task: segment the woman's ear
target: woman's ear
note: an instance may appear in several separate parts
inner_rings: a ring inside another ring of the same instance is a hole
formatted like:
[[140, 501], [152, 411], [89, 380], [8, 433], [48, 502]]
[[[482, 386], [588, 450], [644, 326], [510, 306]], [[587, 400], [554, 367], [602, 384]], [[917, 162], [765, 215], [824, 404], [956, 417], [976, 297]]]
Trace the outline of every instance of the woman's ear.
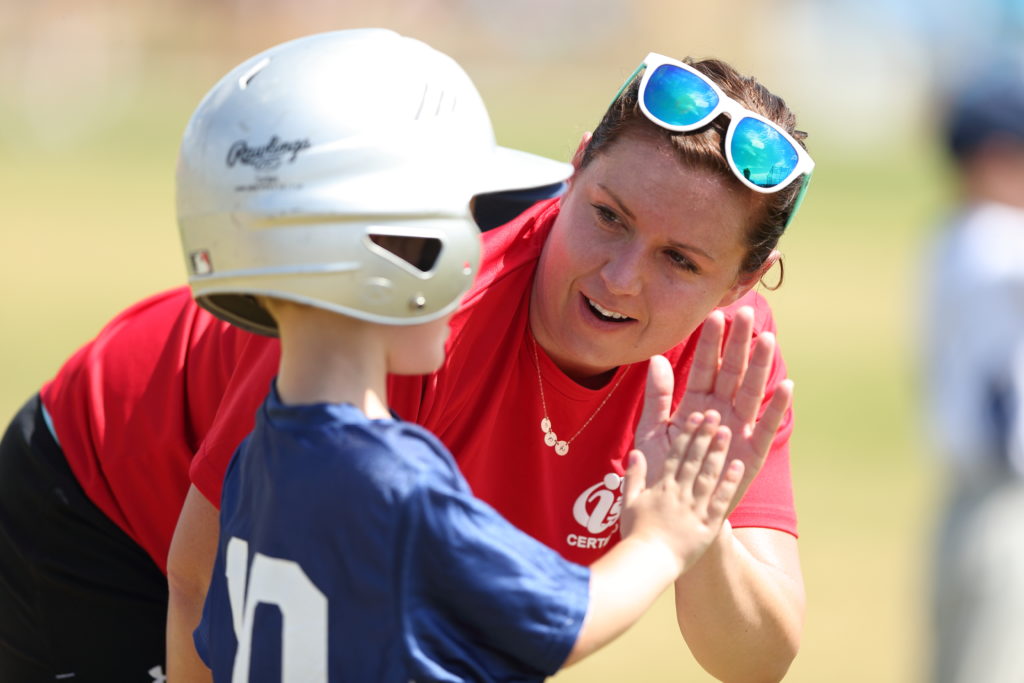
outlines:
[[727, 292], [718, 303], [718, 307], [723, 307], [732, 304], [753, 288], [761, 279], [781, 258], [781, 253], [777, 250], [773, 250], [759, 268], [749, 273], [743, 273], [739, 275], [736, 282]]
[[572, 158], [571, 162], [576, 171], [580, 169], [585, 151], [592, 137], [592, 133], [588, 131], [583, 133], [583, 135], [577, 149]]

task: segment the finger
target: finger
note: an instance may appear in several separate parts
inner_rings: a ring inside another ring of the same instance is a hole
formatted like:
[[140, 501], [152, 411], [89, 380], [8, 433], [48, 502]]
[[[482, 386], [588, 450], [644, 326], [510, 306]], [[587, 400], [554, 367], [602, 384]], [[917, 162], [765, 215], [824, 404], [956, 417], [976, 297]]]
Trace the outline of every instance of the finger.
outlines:
[[675, 432], [672, 436], [670, 445], [669, 456], [666, 461], [663, 475], [667, 478], [679, 478], [683, 476], [688, 476], [690, 480], [696, 473], [699, 463], [689, 465], [690, 475], [683, 475], [683, 471], [687, 461], [688, 449], [694, 436], [699, 430], [706, 419], [706, 414], [699, 412], [695, 412], [690, 414], [684, 422], [682, 427], [678, 427], [673, 423], [670, 427], [670, 433]]
[[731, 439], [731, 430], [725, 426], [719, 426], [714, 434], [700, 469], [693, 486], [694, 499], [698, 506], [706, 506], [720, 479]]
[[673, 445], [683, 449], [685, 454], [678, 470], [676, 478], [684, 490], [692, 491], [694, 483], [701, 469], [711, 441], [721, 422], [720, 414], [716, 411], [710, 410], [704, 413], [702, 422], [693, 434], [688, 440], [688, 444], [684, 441], [685, 434], [678, 435]]
[[628, 455], [628, 465], [625, 474], [625, 482], [623, 490], [623, 504], [628, 507], [645, 489], [646, 473], [646, 459], [644, 455], [640, 450], [632, 449]]
[[792, 380], [786, 379], [778, 384], [763, 414], [752, 429], [749, 439], [751, 445], [755, 451], [763, 459], [767, 454], [773, 440], [791, 404], [794, 389]]
[[708, 504], [707, 511], [707, 520], [708, 524], [714, 525], [722, 522], [733, 504], [745, 471], [743, 461], [736, 459], [728, 463]]
[[718, 372], [720, 354], [725, 325], [722, 311], [714, 310], [704, 321], [701, 332], [694, 354], [694, 358], [688, 375], [686, 389], [687, 393], [710, 393], [714, 386], [715, 378]]
[[664, 356], [657, 355], [650, 358], [644, 396], [643, 407], [636, 434], [640, 436], [645, 436], [664, 426], [669, 419], [675, 380], [671, 364]]
[[764, 332], [757, 337], [748, 367], [734, 401], [734, 409], [740, 420], [744, 423], [750, 423], [755, 420], [763, 398], [767, 381], [770, 375], [775, 347], [775, 335], [769, 332]]
[[753, 309], [744, 305], [737, 313], [732, 322], [722, 354], [720, 367], [714, 383], [714, 395], [731, 402], [745, 374], [750, 351], [750, 346], [753, 328]]

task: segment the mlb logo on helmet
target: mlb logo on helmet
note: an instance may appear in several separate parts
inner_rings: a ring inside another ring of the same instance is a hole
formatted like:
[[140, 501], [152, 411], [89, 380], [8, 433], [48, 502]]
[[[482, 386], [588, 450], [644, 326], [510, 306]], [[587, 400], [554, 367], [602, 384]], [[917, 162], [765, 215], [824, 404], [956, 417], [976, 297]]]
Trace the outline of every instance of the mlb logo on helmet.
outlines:
[[208, 250], [199, 250], [190, 253], [190, 261], [194, 275], [206, 275], [212, 273], [213, 269]]

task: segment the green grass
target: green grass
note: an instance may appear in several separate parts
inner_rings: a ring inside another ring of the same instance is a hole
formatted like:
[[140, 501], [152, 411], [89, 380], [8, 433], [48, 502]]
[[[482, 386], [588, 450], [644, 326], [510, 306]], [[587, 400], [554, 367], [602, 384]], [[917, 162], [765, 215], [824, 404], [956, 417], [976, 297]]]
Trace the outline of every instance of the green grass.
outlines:
[[[922, 448], [916, 408], [915, 283], [921, 237], [942, 204], [942, 166], [925, 141], [913, 142], [873, 163], [865, 151], [829, 147], [827, 139], [814, 148], [819, 168], [802, 213], [783, 242], [788, 271], [783, 289], [767, 294], [777, 314], [782, 345], [797, 388], [797, 421], [792, 450], [808, 605], [804, 645], [787, 681], [903, 683], [921, 678], [924, 648], [926, 557], [939, 482]], [[0, 415], [9, 415], [113, 314], [142, 296], [185, 281], [173, 216], [173, 174], [177, 141], [189, 111], [222, 67], [217, 63], [198, 75], [199, 86], [165, 96], [150, 107], [118, 113], [109, 126], [56, 152], [33, 141], [18, 120], [0, 121], [26, 137], [0, 141], [0, 179], [6, 209], [0, 239], [6, 267], [0, 269], [3, 369], [0, 384]], [[592, 126], [609, 93], [605, 83], [567, 90], [557, 72], [542, 80], [496, 67], [477, 71], [501, 142], [568, 159], [582, 132]], [[609, 648], [557, 678], [564, 681], [706, 680], [678, 637], [668, 595], [642, 622]], [[557, 106], [540, 109], [537, 101], [553, 101]]]

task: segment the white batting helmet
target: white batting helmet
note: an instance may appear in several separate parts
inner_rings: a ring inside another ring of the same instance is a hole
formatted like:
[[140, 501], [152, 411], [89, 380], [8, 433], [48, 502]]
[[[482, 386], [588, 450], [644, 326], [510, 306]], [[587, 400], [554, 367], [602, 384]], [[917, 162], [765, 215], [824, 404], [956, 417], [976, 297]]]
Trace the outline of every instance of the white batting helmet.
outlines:
[[[471, 283], [479, 260], [479, 232], [469, 213], [468, 202], [475, 194], [559, 183], [570, 175], [572, 166], [496, 145], [489, 117], [474, 84], [454, 60], [423, 43], [381, 28], [321, 33], [281, 44], [249, 59], [221, 79], [201, 102], [185, 130], [177, 170], [177, 216], [192, 292], [199, 304], [218, 316], [257, 333], [276, 335], [275, 322], [252, 298], [263, 295], [305, 303], [369, 321], [390, 324], [412, 324], [430, 321], [451, 312]], [[389, 237], [418, 238], [428, 248], [417, 258], [399, 257], [389, 246]]]

